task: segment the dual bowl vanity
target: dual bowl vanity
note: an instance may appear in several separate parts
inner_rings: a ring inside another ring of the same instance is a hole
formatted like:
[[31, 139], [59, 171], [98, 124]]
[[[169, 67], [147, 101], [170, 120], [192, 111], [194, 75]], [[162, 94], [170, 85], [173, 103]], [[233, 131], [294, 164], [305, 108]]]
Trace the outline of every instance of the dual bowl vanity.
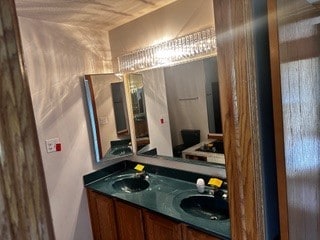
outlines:
[[[219, 176], [201, 174], [196, 170], [200, 164], [224, 171], [225, 159], [223, 152], [223, 139], [221, 126], [218, 78], [216, 70], [216, 58], [208, 58], [175, 66], [147, 70], [140, 73], [129, 73], [122, 76], [111, 74], [86, 75], [84, 81], [91, 125], [95, 157], [97, 162], [133, 155], [133, 160], [122, 161], [84, 176], [84, 183], [87, 193], [94, 239], [105, 240], [209, 240], [230, 239], [230, 224], [226, 180], [222, 189], [213, 189], [206, 185], [204, 193], [199, 193], [196, 185], [197, 179], [202, 178], [206, 184], [211, 178]], [[142, 172], [134, 169], [140, 157], [149, 157], [148, 163], [158, 159], [170, 160], [174, 169], [146, 164]], [[196, 140], [183, 136], [183, 132], [197, 132]], [[189, 165], [194, 173], [188, 171], [189, 167], [184, 166], [182, 170], [177, 170], [177, 163]]]
[[126, 160], [84, 176], [84, 184], [87, 190], [92, 227], [95, 239], [155, 239], [159, 240], [166, 239], [178, 239], [182, 240], [201, 239], [213, 240], [222, 239], [230, 239], [230, 225], [227, 195], [227, 188], [225, 180], [219, 190], [206, 186], [203, 193], [199, 193], [196, 186], [197, 179], [202, 178], [207, 183], [212, 176], [208, 176], [195, 173], [151, 165], [144, 165], [142, 171], [136, 170], [137, 162]]

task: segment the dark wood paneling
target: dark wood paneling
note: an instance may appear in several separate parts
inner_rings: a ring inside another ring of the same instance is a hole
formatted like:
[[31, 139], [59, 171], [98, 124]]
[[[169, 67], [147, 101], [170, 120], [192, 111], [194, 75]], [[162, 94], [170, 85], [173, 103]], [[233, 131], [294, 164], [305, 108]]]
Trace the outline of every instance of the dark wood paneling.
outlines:
[[98, 211], [96, 201], [96, 193], [92, 191], [87, 189], [87, 194], [88, 204], [90, 212], [90, 214], [91, 226], [94, 240], [99, 240], [100, 238], [100, 230], [98, 214], [99, 214]]
[[110, 198], [87, 189], [88, 204], [89, 204], [91, 224], [92, 228], [93, 235], [95, 240], [117, 240], [117, 228], [115, 220], [115, 211], [113, 202], [112, 198]]
[[183, 230], [184, 234], [184, 240], [220, 240], [220, 239], [213, 236], [211, 236], [207, 234], [193, 229], [186, 226], [185, 225]]
[[116, 200], [115, 202], [116, 210], [116, 215], [118, 230], [118, 239], [121, 240], [145, 240], [144, 233], [142, 210], [140, 209], [125, 203]]
[[146, 239], [151, 240], [182, 240], [182, 233], [181, 224], [170, 220], [157, 214], [154, 214], [150, 212], [144, 211], [145, 230], [146, 234]]
[[219, 77], [224, 140], [224, 144], [228, 184], [232, 239], [242, 240], [243, 239], [265, 239], [264, 228], [263, 196], [261, 187], [262, 179], [259, 134], [259, 128], [256, 89], [256, 75], [253, 38], [252, 31], [252, 8], [250, 0], [214, 0], [214, 10], [217, 40], [217, 53]]
[[287, 194], [286, 179], [286, 175], [284, 154], [283, 123], [282, 113], [281, 94], [280, 69], [279, 48], [279, 44], [277, 14], [277, 5], [276, 0], [268, 0], [268, 11], [269, 33], [270, 57], [271, 67], [272, 89], [273, 100], [274, 124], [275, 134], [277, 175], [278, 197], [279, 211], [280, 231], [281, 239], [285, 240], [289, 239], [288, 224]]
[[27, 79], [24, 70], [20, 37], [15, 9], [15, 4], [13, 0], [0, 1], [0, 116], [0, 217], [0, 238], [8, 240], [13, 239], [54, 239], [53, 227], [49, 208], [49, 204], [45, 182], [43, 169], [35, 123], [29, 87]]
[[[320, 55], [319, 51], [320, 37], [319, 33], [320, 17], [320, 11], [304, 0], [277, 0], [269, 2], [270, 13], [278, 17], [278, 24], [275, 18], [271, 18], [270, 29], [270, 40], [273, 50], [271, 56], [272, 66], [272, 78], [274, 98], [275, 128], [276, 133], [279, 191], [280, 211], [284, 217], [281, 226], [282, 239], [318, 239], [320, 235], [320, 129]], [[285, 215], [286, 207], [286, 200], [288, 204], [288, 223]]]
[[97, 211], [99, 213], [98, 216], [100, 227], [100, 234], [101, 240], [117, 240], [117, 228], [115, 220], [115, 212], [114, 205], [112, 199], [108, 198], [105, 197], [100, 195], [96, 197]]

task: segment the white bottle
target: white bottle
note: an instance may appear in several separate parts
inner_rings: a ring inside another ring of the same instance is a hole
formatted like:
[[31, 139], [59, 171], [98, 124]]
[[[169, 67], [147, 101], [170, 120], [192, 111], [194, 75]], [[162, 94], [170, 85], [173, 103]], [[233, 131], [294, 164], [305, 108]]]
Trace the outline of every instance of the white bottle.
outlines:
[[196, 183], [197, 189], [199, 193], [203, 193], [205, 189], [205, 184], [204, 179], [200, 178], [198, 178]]

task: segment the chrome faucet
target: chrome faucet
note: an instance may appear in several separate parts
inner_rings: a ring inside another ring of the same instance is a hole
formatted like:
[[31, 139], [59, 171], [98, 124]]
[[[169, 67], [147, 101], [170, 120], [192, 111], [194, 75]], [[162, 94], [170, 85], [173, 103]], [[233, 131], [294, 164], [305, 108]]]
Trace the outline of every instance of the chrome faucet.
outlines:
[[225, 200], [229, 199], [228, 198], [227, 182], [223, 181], [221, 184], [217, 185], [213, 184], [209, 189], [209, 194], [215, 197], [219, 197]]
[[218, 187], [214, 187], [212, 188], [207, 192], [211, 195], [215, 197], [220, 197], [225, 200], [229, 199], [228, 198], [228, 191], [226, 189], [216, 188]]
[[149, 177], [147, 173], [145, 172], [147, 171], [141, 171], [136, 173], [135, 172], [135, 177], [139, 178], [139, 177], [144, 179], [148, 179]]

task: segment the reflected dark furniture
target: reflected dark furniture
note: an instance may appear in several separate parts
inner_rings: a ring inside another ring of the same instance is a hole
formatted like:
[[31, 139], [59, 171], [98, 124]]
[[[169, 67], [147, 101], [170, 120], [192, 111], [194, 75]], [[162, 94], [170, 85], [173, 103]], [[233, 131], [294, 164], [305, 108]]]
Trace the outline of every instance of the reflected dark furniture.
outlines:
[[152, 148], [154, 149], [151, 149], [141, 153], [141, 155], [153, 156], [157, 156], [157, 148]]
[[181, 129], [181, 134], [183, 142], [183, 144], [178, 145], [174, 147], [173, 148], [173, 156], [176, 157], [182, 157], [182, 151], [190, 147], [200, 143], [200, 130], [195, 130], [183, 129], [182, 131]]

